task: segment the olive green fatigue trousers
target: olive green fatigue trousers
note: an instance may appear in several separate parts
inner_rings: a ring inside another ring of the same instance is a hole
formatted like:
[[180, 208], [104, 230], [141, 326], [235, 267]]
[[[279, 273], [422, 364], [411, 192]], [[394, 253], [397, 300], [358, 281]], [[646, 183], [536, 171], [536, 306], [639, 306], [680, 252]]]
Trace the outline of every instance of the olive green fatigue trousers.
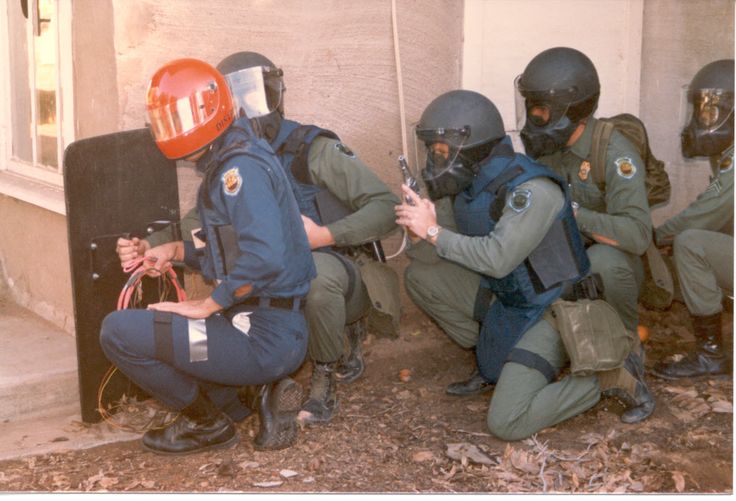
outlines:
[[644, 280], [644, 270], [641, 258], [611, 246], [603, 244], [594, 244], [586, 250], [591, 263], [591, 272], [600, 274], [603, 282], [605, 299], [616, 311], [627, 329], [633, 332], [637, 332], [638, 318], [638, 299]]
[[[345, 329], [346, 324], [352, 323], [366, 315], [371, 305], [370, 298], [360, 275], [359, 267], [350, 260], [345, 259], [345, 263], [341, 262], [341, 258], [333, 254], [325, 252], [312, 252], [318, 276], [312, 280], [305, 309], [305, 315], [309, 329], [308, 352], [310, 359], [322, 363], [336, 362], [343, 354], [346, 346]], [[355, 280], [352, 292], [348, 298], [351, 274]], [[350, 274], [346, 268], [346, 263], [352, 270]]]
[[723, 289], [733, 292], [733, 267], [734, 263], [733, 250], [734, 241], [733, 236], [718, 232], [696, 229], [684, 230], [674, 238], [673, 249], [674, 260], [683, 297], [690, 313], [696, 316], [707, 316], [722, 312]]
[[[492, 434], [504, 440], [519, 440], [530, 436], [544, 428], [551, 426], [577, 415], [593, 407], [599, 400], [601, 395], [597, 377], [593, 375], [584, 377], [569, 375], [558, 381], [549, 382], [543, 374], [535, 369], [513, 362], [507, 362], [503, 367], [493, 394], [487, 416], [487, 425]], [[547, 360], [555, 371], [559, 372], [568, 362], [568, 357], [560, 336], [556, 330], [547, 320], [543, 319], [530, 328], [522, 337], [515, 347], [530, 351]]]

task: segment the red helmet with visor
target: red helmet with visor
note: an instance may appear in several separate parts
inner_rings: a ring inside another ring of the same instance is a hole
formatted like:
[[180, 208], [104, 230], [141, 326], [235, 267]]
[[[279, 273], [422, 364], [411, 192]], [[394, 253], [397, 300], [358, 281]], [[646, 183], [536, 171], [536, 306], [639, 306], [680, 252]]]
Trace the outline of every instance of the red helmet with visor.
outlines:
[[234, 107], [232, 97], [225, 79], [214, 67], [203, 61], [186, 57], [169, 62], [159, 68], [150, 80], [147, 92], [147, 110], [152, 132], [158, 147], [167, 158], [174, 160], [188, 157], [207, 146], [228, 129], [234, 119]]

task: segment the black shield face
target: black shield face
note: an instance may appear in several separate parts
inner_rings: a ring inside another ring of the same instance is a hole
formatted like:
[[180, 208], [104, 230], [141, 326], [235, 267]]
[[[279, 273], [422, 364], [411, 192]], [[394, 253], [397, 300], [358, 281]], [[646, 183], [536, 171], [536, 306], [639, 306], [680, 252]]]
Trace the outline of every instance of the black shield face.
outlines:
[[[115, 249], [118, 237], [127, 235], [144, 237], [154, 221], [179, 221], [179, 203], [175, 163], [165, 158], [157, 148], [148, 129], [139, 129], [79, 140], [69, 145], [65, 151], [64, 164], [64, 175], [69, 247], [75, 320], [82, 419], [86, 422], [97, 422], [101, 417], [97, 411], [97, 393], [102, 377], [110, 366], [99, 344], [100, 327], [105, 316], [116, 308], [118, 297], [127, 277], [122, 271]], [[105, 395], [107, 401], [117, 401], [123, 393], [134, 394], [142, 392], [121, 376], [117, 376], [107, 387]], [[147, 287], [143, 288], [155, 294], [154, 287]], [[159, 301], [158, 297], [151, 297], [149, 302]]]

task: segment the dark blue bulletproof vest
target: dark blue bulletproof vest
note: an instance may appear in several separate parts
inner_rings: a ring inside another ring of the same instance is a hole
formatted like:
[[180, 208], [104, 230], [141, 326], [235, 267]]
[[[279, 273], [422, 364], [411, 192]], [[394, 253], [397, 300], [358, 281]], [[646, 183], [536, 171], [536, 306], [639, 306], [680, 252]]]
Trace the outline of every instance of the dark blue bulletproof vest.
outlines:
[[[506, 205], [506, 196], [522, 183], [537, 177], [546, 177], [558, 184], [565, 195], [564, 206], [541, 242], [525, 260], [505, 277], [482, 276], [478, 298], [482, 304], [476, 307], [481, 327], [476, 353], [479, 369], [484, 378], [495, 383], [505, 362], [509, 360], [537, 368], [539, 364], [527, 359], [534, 353], [512, 350], [523, 334], [539, 319], [550, 304], [559, 297], [566, 282], [576, 282], [589, 273], [590, 264], [572, 212], [570, 196], [563, 180], [546, 167], [523, 155], [514, 153], [510, 140], [507, 136], [494, 149], [491, 155], [482, 165], [471, 186], [456, 196], [454, 204], [455, 219], [460, 233], [471, 236], [486, 236], [492, 232]], [[497, 299], [488, 307], [491, 292]]]

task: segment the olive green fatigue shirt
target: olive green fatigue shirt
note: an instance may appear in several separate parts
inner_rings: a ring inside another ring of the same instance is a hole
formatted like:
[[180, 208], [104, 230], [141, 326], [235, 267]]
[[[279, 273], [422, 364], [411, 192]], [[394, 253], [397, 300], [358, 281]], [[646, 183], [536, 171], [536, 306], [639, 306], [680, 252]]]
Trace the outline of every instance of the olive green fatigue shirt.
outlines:
[[[497, 278], [505, 277], [524, 261], [539, 244], [555, 220], [564, 203], [564, 195], [557, 184], [547, 178], [534, 178], [521, 184], [509, 195], [501, 217], [490, 234], [483, 237], [468, 236], [444, 229], [440, 231], [435, 244], [438, 256], [458, 263], [481, 274]], [[517, 191], [526, 189], [530, 191], [528, 207], [520, 211], [512, 207], [510, 202]]]
[[733, 183], [734, 179], [733, 164], [733, 145], [718, 158], [712, 162], [713, 175], [707, 188], [685, 209], [656, 228], [655, 235], [657, 245], [670, 245], [675, 237], [683, 231], [689, 229], [703, 229], [733, 235]]
[[635, 147], [618, 131], [614, 131], [607, 149], [605, 172], [605, 194], [601, 192], [593, 181], [590, 169], [590, 157], [592, 146], [592, 135], [597, 119], [590, 117], [581, 137], [571, 147], [537, 159], [541, 163], [548, 166], [567, 181], [571, 188], [572, 200], [580, 205], [575, 214], [578, 227], [583, 234], [597, 242], [607, 244], [634, 255], [643, 255], [651, 241], [652, 225], [645, 185], [645, 167]]

